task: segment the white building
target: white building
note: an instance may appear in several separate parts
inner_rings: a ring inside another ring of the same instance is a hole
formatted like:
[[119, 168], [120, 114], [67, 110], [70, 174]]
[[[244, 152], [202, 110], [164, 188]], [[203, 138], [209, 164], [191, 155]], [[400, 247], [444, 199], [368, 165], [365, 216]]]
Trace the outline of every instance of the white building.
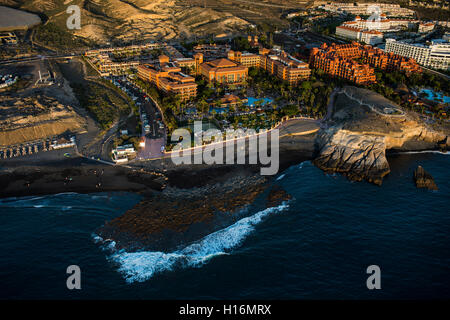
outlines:
[[112, 160], [116, 163], [127, 163], [129, 159], [129, 157], [134, 156], [136, 155], [136, 151], [131, 143], [126, 145], [118, 146], [114, 149], [112, 151]]
[[52, 150], [60, 149], [65, 148], [72, 147], [76, 145], [76, 142], [75, 137], [72, 136], [69, 141], [64, 138], [61, 138], [57, 140], [53, 140], [49, 147]]
[[385, 15], [382, 14], [379, 21], [373, 20], [375, 21], [370, 21], [362, 19], [358, 16], [352, 21], [345, 22], [340, 26], [345, 26], [350, 27], [377, 31], [384, 32], [389, 32], [403, 29], [407, 29], [412, 28], [418, 24], [419, 24], [419, 20], [407, 19], [387, 19]]
[[378, 31], [370, 30], [363, 30], [359, 28], [355, 28], [344, 26], [337, 26], [336, 29], [336, 36], [345, 38], [347, 39], [359, 41], [367, 44], [374, 45], [383, 42], [383, 33]]
[[419, 23], [418, 30], [419, 33], [427, 33], [433, 31], [435, 26], [433, 23]]
[[392, 39], [386, 39], [386, 44], [385, 51], [390, 52], [414, 59], [418, 63], [426, 67], [435, 68], [433, 69], [449, 70], [450, 64], [450, 44], [448, 41], [440, 40], [433, 40], [432, 43], [427, 45], [423, 44], [412, 44]]
[[390, 17], [411, 17], [415, 15], [415, 11], [410, 9], [401, 7], [397, 4], [381, 3], [358, 3], [355, 1], [351, 3], [344, 3], [332, 2], [328, 3], [318, 6], [318, 8], [328, 11], [338, 13], [344, 13], [358, 15], [369, 15], [373, 12], [373, 8], [375, 7], [379, 8], [380, 12]]

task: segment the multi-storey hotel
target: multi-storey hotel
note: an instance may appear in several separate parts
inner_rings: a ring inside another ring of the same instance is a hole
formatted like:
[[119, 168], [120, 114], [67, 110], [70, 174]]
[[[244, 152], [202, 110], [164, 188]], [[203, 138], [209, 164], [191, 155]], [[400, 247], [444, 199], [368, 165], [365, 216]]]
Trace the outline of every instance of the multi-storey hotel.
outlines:
[[97, 69], [101, 76], [119, 75], [123, 74], [128, 70], [132, 68], [136, 68], [140, 64], [139, 61], [134, 61], [114, 62], [108, 54], [99, 54], [88, 59], [89, 62]]
[[413, 28], [419, 24], [419, 20], [409, 19], [388, 19], [385, 14], [380, 14], [380, 21], [372, 20], [374, 21], [369, 20], [365, 20], [358, 16], [352, 21], [347, 21], [342, 23], [341, 27], [345, 27], [358, 28], [364, 30], [369, 30], [383, 32], [388, 32], [397, 30], [401, 28]]
[[421, 72], [421, 69], [417, 63], [412, 59], [408, 58], [392, 53], [387, 53], [382, 50], [378, 48], [374, 48], [369, 46], [365, 46], [360, 50], [361, 54], [360, 58], [366, 63], [373, 67], [379, 68], [383, 70], [390, 71], [394, 71], [398, 70], [410, 74], [414, 72]]
[[349, 58], [341, 57], [336, 51], [330, 50], [323, 46], [320, 48], [313, 48], [311, 53], [310, 62], [311, 67], [322, 70], [329, 75], [349, 80], [357, 84], [367, 84], [375, 82], [376, 80], [374, 69], [365, 64], [361, 64], [354, 61]]
[[263, 68], [271, 74], [276, 76], [280, 79], [289, 82], [289, 84], [294, 85], [300, 81], [309, 78], [311, 71], [307, 63], [301, 61], [280, 50], [273, 50], [261, 49], [260, 54], [244, 53], [230, 50], [228, 53], [228, 59], [235, 61], [246, 67], [254, 67]]
[[242, 65], [246, 67], [259, 67], [260, 63], [260, 55], [252, 53], [236, 51], [230, 50], [227, 55], [229, 60], [231, 60], [237, 62]]
[[419, 23], [418, 30], [419, 33], [426, 33], [430, 32], [434, 30], [435, 25], [436, 24], [428, 22], [430, 23]]
[[[383, 70], [392, 71], [398, 70], [408, 73], [419, 72], [422, 70], [413, 59], [406, 58], [396, 54], [390, 53], [386, 53], [380, 49], [368, 45], [364, 45], [354, 42], [351, 44], [338, 45], [334, 44], [328, 47], [325, 43], [319, 48], [315, 48], [311, 51], [310, 62], [311, 67], [320, 69], [333, 76], [344, 78], [359, 84], [375, 82], [376, 78], [373, 69], [369, 66], [379, 68]], [[358, 63], [352, 59], [362, 59], [364, 64]]]
[[345, 13], [357, 15], [367, 15], [371, 13], [370, 8], [375, 6], [379, 8], [382, 13], [388, 16], [395, 17], [403, 17], [414, 16], [415, 14], [414, 10], [409, 9], [400, 7], [401, 6], [397, 4], [379, 3], [358, 3], [356, 2], [346, 3], [330, 2], [319, 6], [321, 9], [332, 12], [339, 13]]
[[194, 78], [181, 72], [181, 68], [174, 63], [170, 62], [167, 56], [163, 55], [159, 57], [159, 63], [138, 65], [138, 76], [143, 80], [148, 81], [156, 85], [157, 88], [167, 93], [178, 95], [181, 100], [185, 101], [196, 96], [197, 92], [197, 85]]
[[271, 51], [270, 54], [265, 55], [261, 55], [261, 62], [260, 67], [264, 69], [270, 73], [277, 76], [278, 78], [288, 82], [291, 85], [296, 85], [302, 80], [308, 79], [311, 73], [311, 69], [309, 68], [308, 64], [293, 57], [283, 51]]
[[436, 40], [431, 42], [431, 44], [412, 44], [400, 41], [396, 41], [395, 39], [387, 39], [386, 44], [385, 51], [394, 53], [406, 57], [412, 58], [420, 64], [426, 67], [435, 68], [433, 69], [449, 70], [450, 66], [450, 43], [447, 41], [441, 40], [443, 41]]
[[197, 53], [195, 54], [194, 54], [193, 58], [178, 58], [174, 61], [179, 67], [184, 68], [188, 71], [189, 74], [197, 75], [200, 74], [200, 66], [203, 62], [203, 54], [201, 53]]
[[90, 57], [96, 56], [102, 54], [115, 54], [119, 53], [130, 54], [138, 54], [143, 50], [147, 50], [160, 49], [166, 46], [165, 42], [161, 44], [159, 43], [146, 43], [148, 44], [138, 45], [134, 45], [121, 47], [117, 47], [98, 49], [89, 50], [85, 52], [85, 56]]
[[[195, 73], [197, 63], [196, 58], [184, 58], [180, 52], [173, 47], [164, 43], [146, 43], [148, 44], [108, 48], [89, 50], [84, 53], [88, 61], [102, 76], [117, 75], [121, 75], [131, 68], [135, 68], [142, 63], [141, 58], [142, 51], [146, 51], [158, 49], [163, 49], [176, 61], [180, 60], [179, 65], [192, 65]], [[125, 56], [124, 61], [115, 61], [115, 55]]]
[[347, 39], [359, 41], [367, 44], [374, 45], [383, 42], [383, 33], [378, 31], [372, 30], [364, 30], [360, 28], [357, 28], [345, 26], [337, 26], [336, 29], [336, 36], [345, 38]]
[[248, 67], [239, 64], [235, 62], [225, 58], [215, 60], [202, 63], [200, 67], [201, 69], [201, 74], [210, 82], [214, 82], [224, 84], [241, 84], [247, 79], [248, 75]]

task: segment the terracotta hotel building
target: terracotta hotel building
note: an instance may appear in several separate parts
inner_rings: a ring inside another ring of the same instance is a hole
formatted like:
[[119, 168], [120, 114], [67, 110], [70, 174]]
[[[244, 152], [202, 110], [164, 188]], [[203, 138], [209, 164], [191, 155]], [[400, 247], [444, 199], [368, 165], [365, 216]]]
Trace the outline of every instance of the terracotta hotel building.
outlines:
[[167, 93], [179, 95], [182, 101], [188, 100], [196, 96], [197, 92], [197, 85], [194, 77], [185, 74], [181, 72], [181, 67], [172, 62], [170, 62], [168, 57], [164, 55], [159, 57], [159, 64], [144, 64], [138, 66], [138, 74], [139, 78], [152, 83], [156, 85], [157, 88]]
[[289, 82], [290, 85], [296, 85], [302, 80], [308, 79], [311, 73], [308, 63], [303, 62], [291, 56], [285, 52], [278, 50], [271, 50], [262, 48], [258, 54], [249, 53], [230, 50], [227, 55], [228, 59], [223, 58], [201, 64], [201, 73], [208, 81], [213, 82], [232, 84], [234, 83], [239, 84], [248, 78], [248, 67], [254, 67], [261, 68], [282, 80]]
[[[358, 84], [367, 84], [376, 82], [376, 77], [373, 67], [388, 71], [401, 71], [410, 74], [416, 72], [421, 72], [420, 68], [414, 60], [390, 53], [386, 53], [380, 49], [367, 45], [363, 46], [358, 43], [354, 42], [351, 44], [345, 44], [339, 45], [333, 44], [329, 47], [325, 43], [319, 48], [315, 48], [311, 49], [310, 62], [311, 67], [322, 70], [329, 75], [346, 79]], [[354, 59], [360, 59], [363, 63], [356, 62]]]
[[228, 58], [239, 63], [244, 66], [261, 68], [276, 76], [280, 79], [289, 82], [290, 85], [295, 85], [302, 80], [308, 79], [311, 73], [311, 69], [309, 68], [308, 64], [297, 59], [296, 59], [283, 51], [277, 50], [272, 50], [261, 48], [259, 54], [246, 53], [242, 53], [238, 51], [234, 51], [230, 50], [228, 53]]
[[244, 66], [225, 58], [221, 58], [201, 64], [201, 74], [210, 82], [214, 82], [226, 84], [240, 84], [247, 79], [248, 75], [248, 68]]

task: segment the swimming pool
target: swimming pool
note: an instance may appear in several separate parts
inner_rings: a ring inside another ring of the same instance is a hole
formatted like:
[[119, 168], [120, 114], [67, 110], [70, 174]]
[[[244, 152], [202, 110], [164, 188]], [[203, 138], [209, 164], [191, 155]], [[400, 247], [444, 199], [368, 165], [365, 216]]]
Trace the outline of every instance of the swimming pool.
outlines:
[[245, 105], [253, 107], [257, 101], [262, 101], [262, 103], [261, 105], [263, 106], [267, 104], [269, 104], [273, 102], [273, 100], [269, 98], [259, 98], [259, 99], [252, 97], [248, 97], [248, 101], [243, 105]]
[[435, 101], [442, 101], [445, 103], [450, 103], [450, 97], [448, 96], [443, 96], [442, 93], [439, 92], [437, 93], [430, 89], [423, 89], [419, 92], [423, 93], [422, 92], [427, 94], [427, 99]]

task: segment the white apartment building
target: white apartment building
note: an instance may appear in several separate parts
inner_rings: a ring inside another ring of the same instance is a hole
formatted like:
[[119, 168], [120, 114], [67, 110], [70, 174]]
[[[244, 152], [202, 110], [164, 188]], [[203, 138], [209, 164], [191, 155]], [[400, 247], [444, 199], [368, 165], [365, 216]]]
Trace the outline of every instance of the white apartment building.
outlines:
[[411, 17], [415, 14], [414, 10], [409, 9], [400, 7], [401, 6], [397, 4], [379, 3], [357, 3], [356, 1], [352, 3], [340, 3], [334, 2], [323, 4], [318, 6], [318, 8], [328, 11], [338, 13], [345, 13], [357, 15], [364, 15], [371, 14], [371, 8], [377, 6], [384, 15], [391, 17]]
[[370, 30], [363, 30], [359, 28], [355, 28], [344, 26], [337, 26], [336, 29], [336, 36], [345, 38], [347, 39], [359, 41], [367, 44], [374, 45], [383, 42], [383, 33], [378, 31]]
[[419, 23], [418, 30], [419, 33], [427, 33], [433, 31], [435, 26], [433, 23]]
[[358, 15], [354, 21], [348, 21], [343, 23], [342, 26], [346, 26], [356, 28], [372, 30], [383, 32], [393, 31], [400, 28], [411, 28], [419, 24], [419, 20], [407, 19], [387, 19], [385, 15], [382, 14], [379, 21], [370, 21], [362, 19]]
[[434, 40], [430, 45], [418, 44], [412, 44], [400, 41], [396, 41], [395, 39], [386, 39], [386, 44], [385, 51], [394, 53], [406, 57], [413, 58], [418, 63], [426, 67], [435, 68], [433, 69], [449, 70], [450, 66], [450, 44], [448, 41], [440, 40]]

